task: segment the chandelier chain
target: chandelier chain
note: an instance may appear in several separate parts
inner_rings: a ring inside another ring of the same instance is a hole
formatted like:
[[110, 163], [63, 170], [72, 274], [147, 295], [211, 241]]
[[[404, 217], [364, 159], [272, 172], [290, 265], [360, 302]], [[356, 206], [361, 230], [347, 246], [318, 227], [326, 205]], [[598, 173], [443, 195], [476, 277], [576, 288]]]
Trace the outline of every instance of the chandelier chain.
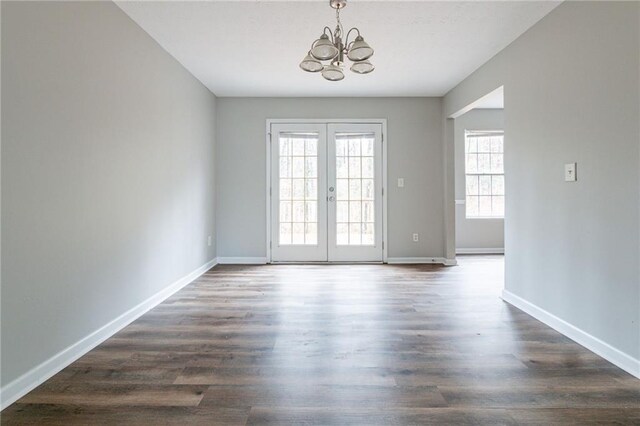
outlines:
[[337, 23], [336, 30], [336, 34], [338, 37], [342, 37], [343, 29], [340, 18], [340, 8], [336, 9], [336, 19]]

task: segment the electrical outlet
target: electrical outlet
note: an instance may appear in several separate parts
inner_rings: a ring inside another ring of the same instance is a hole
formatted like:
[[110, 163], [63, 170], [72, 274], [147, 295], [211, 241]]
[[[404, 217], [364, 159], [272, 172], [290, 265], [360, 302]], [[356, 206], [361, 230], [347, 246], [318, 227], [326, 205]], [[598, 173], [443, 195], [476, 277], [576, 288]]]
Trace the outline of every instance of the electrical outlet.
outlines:
[[419, 235], [418, 233], [414, 233], [413, 236], [413, 242], [418, 242], [419, 240]]
[[208, 246], [211, 246], [212, 244], [212, 237], [213, 236], [209, 235], [207, 241]]
[[404, 186], [404, 178], [398, 178], [397, 182], [397, 186], [400, 188], [403, 188]]

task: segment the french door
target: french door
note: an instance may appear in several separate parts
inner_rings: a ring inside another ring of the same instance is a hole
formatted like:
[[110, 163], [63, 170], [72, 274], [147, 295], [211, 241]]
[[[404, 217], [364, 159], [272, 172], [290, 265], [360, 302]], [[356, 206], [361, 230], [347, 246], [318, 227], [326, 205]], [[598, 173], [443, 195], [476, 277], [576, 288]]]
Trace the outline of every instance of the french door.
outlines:
[[271, 262], [304, 261], [320, 262], [327, 261], [356, 261], [379, 262], [383, 260], [382, 145], [382, 125], [378, 123], [292, 123], [271, 124], [270, 229]]

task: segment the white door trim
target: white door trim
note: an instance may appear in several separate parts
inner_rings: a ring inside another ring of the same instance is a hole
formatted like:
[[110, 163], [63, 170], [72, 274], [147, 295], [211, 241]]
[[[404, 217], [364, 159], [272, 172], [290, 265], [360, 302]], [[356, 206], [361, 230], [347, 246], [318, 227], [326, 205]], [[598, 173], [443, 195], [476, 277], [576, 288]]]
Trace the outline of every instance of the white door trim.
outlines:
[[267, 262], [272, 264], [271, 235], [271, 129], [271, 124], [293, 124], [310, 123], [308, 124], [321, 123], [325, 124], [334, 123], [377, 123], [382, 125], [382, 183], [383, 187], [382, 202], [383, 215], [382, 220], [383, 234], [383, 262], [388, 263], [388, 231], [387, 220], [388, 216], [387, 199], [388, 188], [387, 181], [387, 119], [355, 119], [357, 118], [345, 119], [266, 119], [266, 129], [265, 133], [266, 147], [266, 244]]

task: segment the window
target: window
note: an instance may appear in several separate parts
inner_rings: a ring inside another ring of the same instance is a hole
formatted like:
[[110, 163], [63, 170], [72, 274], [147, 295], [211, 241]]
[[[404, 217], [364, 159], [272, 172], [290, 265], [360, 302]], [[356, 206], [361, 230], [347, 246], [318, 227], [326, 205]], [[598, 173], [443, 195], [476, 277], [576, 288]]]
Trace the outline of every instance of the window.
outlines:
[[281, 135], [279, 141], [279, 181], [280, 222], [279, 245], [317, 245], [317, 204], [318, 190], [317, 186], [318, 174], [317, 166], [318, 160], [318, 134], [289, 133]]
[[335, 139], [336, 149], [336, 244], [353, 246], [366, 245], [374, 245], [375, 241], [374, 229], [375, 225], [374, 216], [374, 201], [375, 197], [374, 184], [374, 149], [375, 135], [371, 133], [336, 133]]
[[503, 163], [504, 151], [504, 136], [502, 131], [465, 131], [465, 166], [466, 218], [504, 218], [504, 167]]

